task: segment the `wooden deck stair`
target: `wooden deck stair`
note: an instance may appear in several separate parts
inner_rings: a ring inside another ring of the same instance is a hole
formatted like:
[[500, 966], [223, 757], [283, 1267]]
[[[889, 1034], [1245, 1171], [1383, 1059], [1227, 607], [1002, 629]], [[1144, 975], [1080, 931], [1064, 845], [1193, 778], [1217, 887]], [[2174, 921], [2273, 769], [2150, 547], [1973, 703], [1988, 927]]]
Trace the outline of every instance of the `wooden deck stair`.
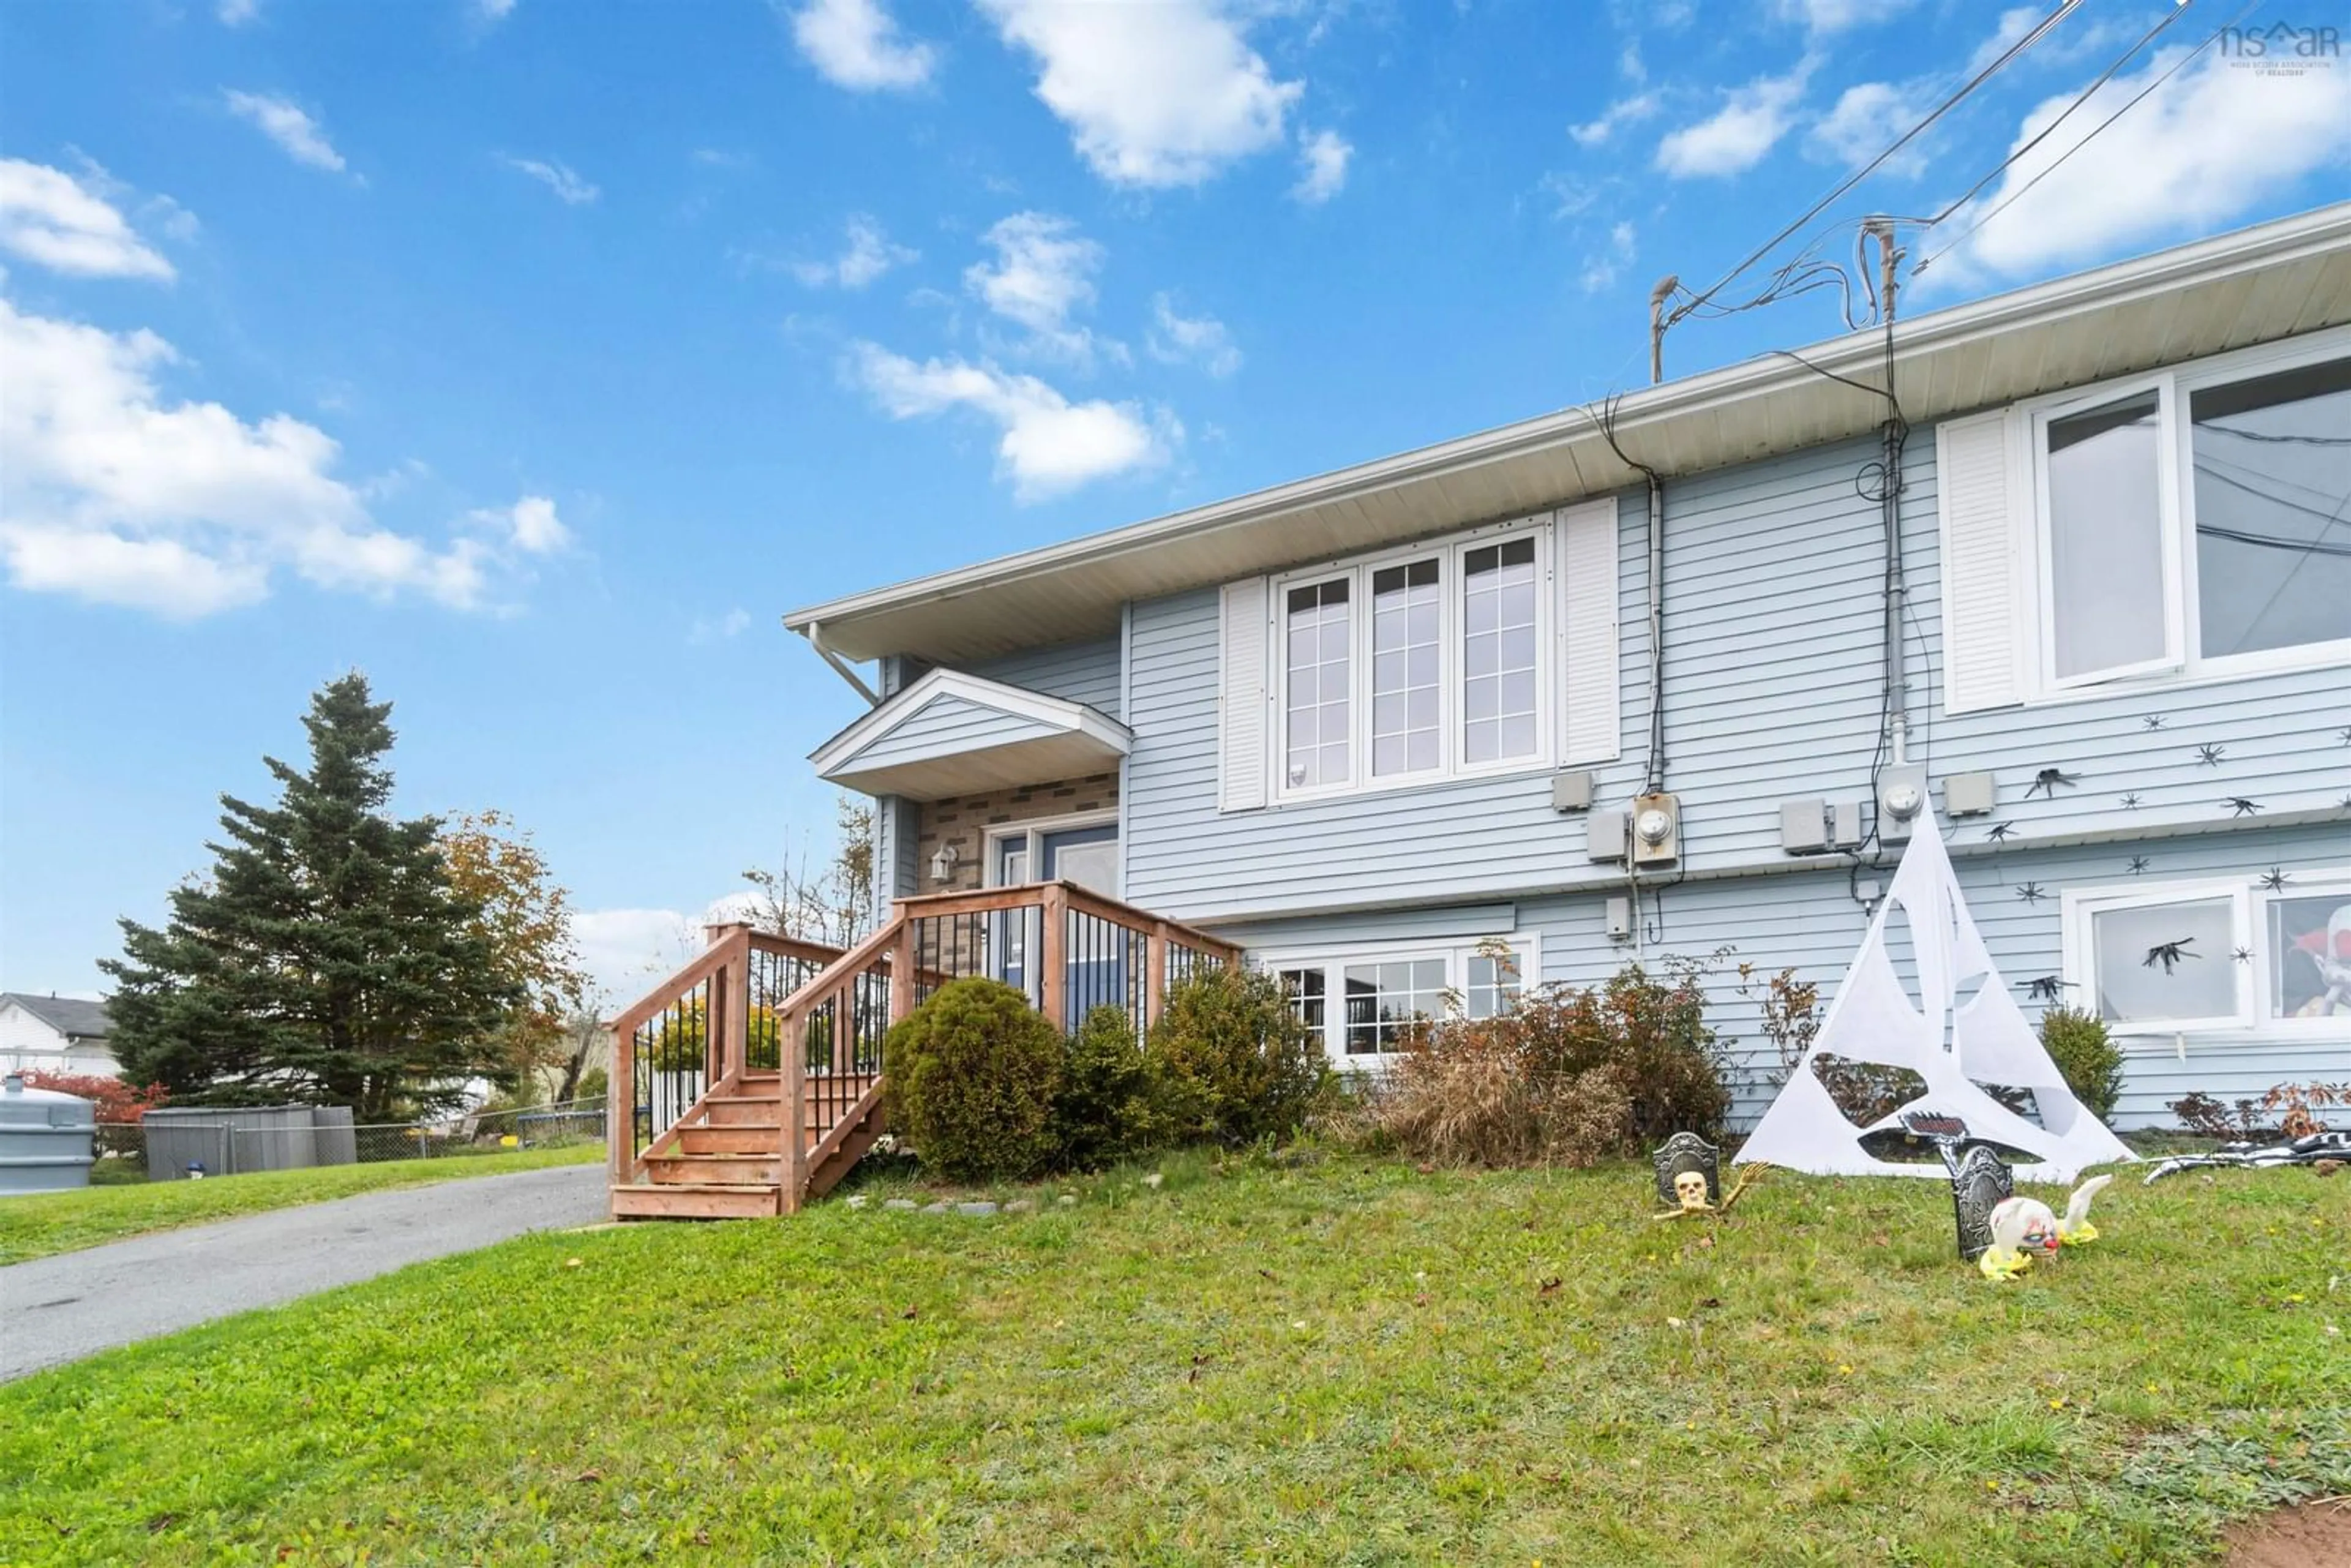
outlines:
[[883, 928], [848, 949], [769, 935], [738, 925], [710, 928], [710, 947], [613, 1022], [611, 1207], [615, 1218], [734, 1218], [787, 1215], [836, 1186], [884, 1133], [884, 1036], [933, 988], [967, 974], [1022, 978], [1033, 1005], [1059, 1028], [1070, 1027], [1088, 1006], [1109, 1000], [1151, 1022], [1167, 986], [1199, 964], [1238, 962], [1238, 947], [1064, 882], [901, 899]]

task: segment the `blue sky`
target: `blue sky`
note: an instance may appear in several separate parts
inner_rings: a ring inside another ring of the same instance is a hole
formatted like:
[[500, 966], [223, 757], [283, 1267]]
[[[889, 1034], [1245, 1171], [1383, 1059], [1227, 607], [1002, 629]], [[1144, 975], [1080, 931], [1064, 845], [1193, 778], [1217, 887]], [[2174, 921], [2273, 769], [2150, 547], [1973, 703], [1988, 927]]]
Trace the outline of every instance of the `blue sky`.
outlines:
[[[262, 753], [298, 758], [308, 693], [352, 666], [395, 703], [402, 810], [507, 810], [533, 831], [580, 904], [591, 963], [621, 992], [745, 866], [826, 850], [832, 800], [803, 758], [858, 703], [777, 617], [826, 596], [1133, 520], [1594, 398], [1641, 381], [1646, 291], [1662, 273], [1708, 282], [1908, 126], [2050, 8], [1823, 0], [1771, 5], [1456, 4], [816, 0], [618, 5], [528, 0], [96, 0], [0, 12], [0, 987], [95, 993], [118, 914], [156, 920], [172, 883], [206, 864], [220, 791], [266, 796]], [[1924, 308], [2351, 194], [2351, 60], [2283, 77], [2215, 51], [2179, 63], [2235, 8], [2199, 3], [1940, 228], [1906, 231]], [[1829, 213], [1823, 256], [1847, 259], [1858, 214], [1939, 213], [2045, 124], [2173, 5], [2090, 0]], [[1842, 329], [1833, 294], [1677, 328], [1667, 361], [1680, 374]], [[2257, 6], [2251, 26], [2346, 20], [2284, 3]], [[2076, 152], [2085, 132], [2175, 67], [2176, 74]]]

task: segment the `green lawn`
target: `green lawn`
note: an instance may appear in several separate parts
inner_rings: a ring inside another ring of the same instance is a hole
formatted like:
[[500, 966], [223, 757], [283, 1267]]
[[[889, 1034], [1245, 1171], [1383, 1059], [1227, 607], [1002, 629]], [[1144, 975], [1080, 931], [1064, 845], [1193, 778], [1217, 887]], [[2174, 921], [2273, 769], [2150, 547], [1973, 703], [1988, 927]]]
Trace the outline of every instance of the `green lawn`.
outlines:
[[1126, 1175], [1044, 1190], [1041, 1212], [982, 1219], [821, 1206], [798, 1219], [539, 1235], [0, 1387], [0, 1560], [14, 1563], [2154, 1563], [2198, 1561], [2226, 1522], [2292, 1497], [2351, 1492], [2351, 1179], [2294, 1170], [2116, 1183], [2096, 1207], [2105, 1240], [2003, 1286], [1957, 1264], [1940, 1183], [1774, 1178], [1719, 1228], [1652, 1225], [1644, 1173], [1437, 1175], [1336, 1157], [1293, 1167], [1182, 1157], [1155, 1191]]
[[204, 1179], [98, 1186], [75, 1191], [0, 1198], [0, 1265], [83, 1249], [128, 1237], [386, 1188], [601, 1160], [604, 1151], [599, 1143], [540, 1149], [250, 1174]]

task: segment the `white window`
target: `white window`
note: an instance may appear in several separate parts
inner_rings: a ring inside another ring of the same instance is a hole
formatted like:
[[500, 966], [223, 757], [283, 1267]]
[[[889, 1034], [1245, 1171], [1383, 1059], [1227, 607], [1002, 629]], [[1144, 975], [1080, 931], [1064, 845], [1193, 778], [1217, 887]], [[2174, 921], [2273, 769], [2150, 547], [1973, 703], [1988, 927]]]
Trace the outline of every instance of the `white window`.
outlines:
[[2284, 873], [2283, 882], [2226, 878], [2150, 886], [2068, 890], [2064, 895], [2065, 954], [2070, 1001], [2099, 1016], [2120, 1037], [2210, 1033], [2285, 1038], [2351, 1030], [2351, 880]]
[[[1547, 527], [1520, 524], [1483, 530], [1442, 546], [1392, 552], [1282, 579], [1274, 585], [1281, 617], [1273, 687], [1280, 693], [1278, 798], [1550, 765], [1554, 632]], [[1360, 730], [1369, 743], [1350, 744]]]
[[2351, 659], [2351, 329], [2335, 329], [2296, 341], [2218, 357], [1938, 427], [1948, 705], [1955, 712], [2062, 696], [2088, 688], [2336, 665]]
[[1514, 1005], [1533, 982], [1538, 941], [1531, 934], [1458, 949], [1396, 944], [1335, 955], [1261, 955], [1259, 959], [1279, 981], [1294, 1013], [1321, 1040], [1329, 1056], [1345, 1067], [1374, 1066], [1404, 1047], [1415, 1027], [1453, 1017], [1490, 1018]]

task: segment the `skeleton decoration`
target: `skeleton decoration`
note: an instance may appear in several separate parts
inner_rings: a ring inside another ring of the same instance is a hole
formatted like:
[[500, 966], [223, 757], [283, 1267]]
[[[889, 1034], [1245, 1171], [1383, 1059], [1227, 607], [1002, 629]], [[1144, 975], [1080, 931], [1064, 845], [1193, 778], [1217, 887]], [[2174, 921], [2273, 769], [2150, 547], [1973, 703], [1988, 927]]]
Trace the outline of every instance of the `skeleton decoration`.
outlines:
[[1660, 1204], [1671, 1206], [1679, 1201], [1684, 1186], [1682, 1176], [1695, 1174], [1699, 1179], [1701, 1195], [1708, 1205], [1720, 1200], [1719, 1148], [1695, 1134], [1685, 1131], [1673, 1134], [1652, 1153], [1657, 1197]]
[[2317, 1165], [2335, 1160], [2351, 1161], [2351, 1132], [2323, 1132], [2265, 1146], [2245, 1142], [2226, 1144], [2210, 1155], [2167, 1158], [2154, 1166], [2145, 1179], [2144, 1186], [2182, 1170], [2216, 1167], [2264, 1168], [2294, 1165]]
[[2055, 1215], [2046, 1204], [2032, 1197], [2011, 1197], [1993, 1208], [1991, 1215], [1991, 1243], [1978, 1260], [1979, 1269], [1987, 1278], [2001, 1281], [2025, 1270], [2035, 1259], [2054, 1259], [2061, 1246], [2079, 1247], [2097, 1239], [2098, 1232], [2086, 1217], [2092, 1198], [2114, 1178], [2103, 1174], [2083, 1183], [2073, 1191], [2064, 1216]]
[[[1865, 1141], [1874, 1134], [1902, 1128], [1901, 1113], [1928, 1110], [1961, 1117], [1971, 1136], [2032, 1157], [2014, 1173], [2022, 1181], [2072, 1181], [2088, 1166], [2132, 1160], [2131, 1153], [2072, 1092], [1996, 968], [1958, 886], [1937, 821], [1930, 810], [1915, 820], [1912, 839], [1813, 1041], [1737, 1156], [1740, 1163], [1762, 1162], [1814, 1174], [1935, 1176], [1935, 1167], [1879, 1159]], [[1855, 1124], [1839, 1109], [1813, 1067], [1823, 1055], [1915, 1071], [1925, 1081], [1925, 1093], [1866, 1125]], [[1897, 912], [1907, 916], [1917, 984], [1906, 985], [1888, 952], [1886, 927]], [[1987, 1082], [2031, 1090], [2039, 1124], [2006, 1108], [1981, 1086]]]
[[1652, 1217], [1658, 1222], [1706, 1217], [1719, 1218], [1727, 1216], [1745, 1192], [1762, 1179], [1771, 1167], [1761, 1163], [1750, 1163], [1740, 1172], [1738, 1179], [1718, 1205], [1710, 1201], [1706, 1174], [1695, 1169], [1680, 1171], [1673, 1179], [1673, 1207]]

